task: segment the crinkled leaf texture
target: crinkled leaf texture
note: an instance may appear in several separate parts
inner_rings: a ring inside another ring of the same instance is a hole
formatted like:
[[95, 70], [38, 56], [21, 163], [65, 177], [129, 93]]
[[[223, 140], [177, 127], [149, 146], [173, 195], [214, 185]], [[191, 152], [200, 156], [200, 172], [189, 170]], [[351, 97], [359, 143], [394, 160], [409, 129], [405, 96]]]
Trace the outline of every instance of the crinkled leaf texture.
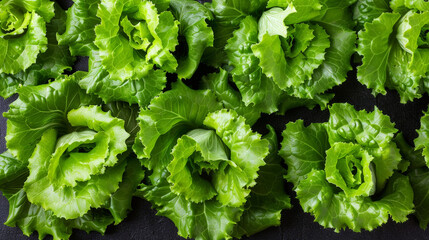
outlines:
[[[1, 73], [0, 70], [0, 96], [6, 98], [15, 93], [19, 87], [29, 85], [37, 85], [47, 83], [50, 79], [54, 79], [58, 77], [66, 70], [70, 70], [74, 60], [71, 56], [67, 46], [58, 46], [56, 38], [56, 33], [64, 31], [65, 27], [66, 16], [63, 10], [57, 5], [55, 5], [55, 16], [48, 22], [44, 24], [45, 32], [39, 31], [38, 34], [44, 34], [43, 36], [47, 39], [45, 44], [43, 53], [38, 54], [36, 60], [23, 70], [18, 71], [13, 74], [9, 74], [5, 72]], [[53, 9], [52, 2], [48, 1], [39, 1], [42, 2], [47, 2], [49, 5], [45, 5], [46, 11], [52, 7], [52, 12], [45, 13], [50, 16], [54, 14]], [[22, 44], [29, 44], [26, 48], [30, 48], [30, 43], [19, 43]], [[35, 50], [31, 53], [37, 53]]]
[[359, 33], [359, 43], [358, 52], [362, 57], [362, 65], [358, 67], [358, 80], [372, 90], [374, 95], [379, 94], [386, 94], [385, 87], [396, 90], [399, 94], [401, 99], [401, 103], [405, 103], [421, 97], [427, 89], [425, 85], [429, 68], [427, 61], [429, 57], [429, 52], [426, 47], [428, 42], [426, 34], [429, 22], [429, 12], [427, 12], [428, 4], [420, 1], [390, 1], [390, 7], [380, 1], [358, 1], [355, 9], [360, 9], [358, 19], [361, 26]]
[[[8, 177], [8, 182], [0, 184], [0, 188], [2, 192], [7, 198], [9, 202], [9, 215], [5, 225], [12, 227], [18, 227], [22, 230], [24, 235], [29, 236], [35, 231], [38, 231], [39, 239], [43, 239], [47, 235], [52, 235], [54, 240], [67, 239], [72, 235], [72, 229], [79, 229], [87, 232], [96, 231], [103, 234], [108, 226], [114, 222], [115, 216], [120, 216], [125, 213], [130, 209], [129, 203], [136, 187], [143, 177], [138, 159], [130, 159], [124, 175], [124, 180], [120, 183], [120, 187], [118, 191], [112, 195], [111, 200], [110, 212], [106, 209], [92, 209], [83, 216], [75, 219], [67, 220], [55, 216], [52, 211], [47, 211], [41, 207], [33, 204], [28, 201], [26, 193], [22, 188], [24, 182], [28, 175], [28, 168], [18, 160], [6, 154], [2, 154], [0, 161], [0, 166], [8, 166], [8, 170], [2, 167], [1, 178]], [[17, 174], [13, 177], [15, 171], [10, 171], [20, 169], [21, 174]], [[130, 187], [133, 188], [132, 192], [129, 191]], [[15, 176], [22, 175], [19, 177]]]
[[56, 129], [62, 135], [68, 132], [71, 128], [66, 118], [68, 112], [73, 109], [76, 109], [82, 106], [97, 105], [102, 102], [94, 96], [86, 94], [79, 86], [76, 82], [76, 78], [81, 78], [81, 73], [69, 76], [63, 76], [55, 81], [47, 85], [22, 87], [18, 92], [20, 97], [10, 105], [10, 110], [3, 115], [7, 118], [7, 133], [6, 137], [7, 143], [7, 147], [12, 155], [17, 157], [20, 161], [27, 161], [30, 157], [44, 132], [49, 129]]
[[217, 97], [218, 101], [222, 102], [223, 106], [226, 108], [235, 110], [241, 116], [245, 117], [246, 121], [249, 125], [253, 125], [260, 117], [261, 111], [257, 109], [257, 107], [252, 105], [250, 106], [246, 106], [241, 97], [240, 93], [235, 90], [229, 80], [230, 75], [226, 70], [220, 69], [220, 73], [213, 73], [203, 77], [202, 82], [202, 89], [210, 89]]
[[89, 56], [91, 51], [97, 47], [94, 45], [95, 37], [95, 33], [94, 26], [100, 24], [100, 19], [96, 16], [98, 8], [98, 4], [102, 1], [100, 0], [75, 0], [73, 4], [67, 11], [67, 15], [66, 28], [64, 32], [57, 34], [58, 43], [61, 45], [68, 46], [72, 55], [75, 56]]
[[138, 79], [116, 80], [112, 79], [106, 69], [103, 65], [97, 50], [92, 50], [89, 61], [89, 72], [81, 79], [79, 79], [79, 85], [90, 94], [94, 94], [98, 96], [106, 103], [117, 101], [122, 101], [131, 104], [138, 104], [141, 106], [147, 106], [153, 97], [157, 96], [166, 86], [166, 73], [161, 70], [150, 70], [147, 75]]
[[315, 216], [315, 221], [328, 228], [333, 228], [337, 231], [348, 228], [359, 233], [362, 229], [371, 230], [385, 223], [390, 215], [394, 221], [403, 222], [407, 220], [407, 215], [414, 211], [413, 196], [413, 191], [408, 177], [400, 174], [400, 163], [402, 159], [398, 149], [393, 139], [393, 134], [397, 131], [393, 126], [389, 118], [376, 109], [371, 113], [364, 111], [356, 111], [350, 104], [333, 104], [330, 108], [330, 120], [325, 123], [314, 123], [305, 128], [302, 120], [292, 123], [288, 123], [283, 134], [282, 146], [280, 153], [288, 166], [286, 179], [292, 182], [301, 205], [305, 211]]
[[99, 49], [99, 55], [102, 65], [109, 73], [111, 79], [123, 81], [130, 79], [140, 79], [146, 76], [156, 67], [171, 73], [175, 72], [178, 64], [172, 53], [178, 43], [179, 22], [175, 19], [170, 11], [158, 11], [155, 4], [148, 0], [122, 0], [118, 1], [108, 0], [102, 0], [99, 5], [97, 16], [101, 19], [101, 23], [95, 27], [96, 38], [95, 39], [95, 44]]
[[333, 96], [324, 92], [345, 81], [347, 73], [351, 69], [350, 58], [354, 51], [356, 38], [349, 8], [352, 3], [346, 1], [339, 3], [335, 1], [301, 1], [297, 0], [286, 3], [279, 1], [269, 1], [269, 8], [262, 13], [242, 16], [242, 12], [236, 14], [240, 21], [238, 28], [231, 35], [225, 46], [228, 63], [232, 68], [231, 73], [246, 105], [253, 104], [260, 107], [263, 113], [272, 113], [278, 111], [283, 112], [291, 108], [301, 106], [313, 107], [319, 104], [323, 109]]
[[[179, 81], [169, 90], [153, 100], [147, 109], [141, 110], [139, 118], [141, 129], [136, 138], [134, 149], [144, 165], [151, 171], [141, 186], [138, 195], [150, 201], [159, 214], [169, 218], [177, 225], [179, 236], [200, 239], [228, 239], [234, 236], [248, 235], [270, 226], [279, 224], [281, 210], [290, 206], [288, 197], [284, 192], [281, 179], [282, 172], [275, 157], [269, 154], [270, 145], [274, 143], [272, 130], [270, 137], [270, 142], [251, 130], [250, 126], [245, 123], [245, 119], [233, 110], [222, 109], [222, 104], [217, 99], [215, 94], [208, 90], [191, 90]], [[263, 206], [265, 200], [275, 203], [267, 209]], [[269, 172], [269, 170], [276, 167], [277, 171]], [[255, 217], [256, 221], [249, 221]], [[255, 181], [262, 178], [261, 182]], [[275, 146], [271, 147], [274, 152]]]
[[197, 1], [191, 0], [170, 0], [170, 6], [174, 15], [180, 21], [179, 30], [180, 36], [185, 37], [188, 51], [185, 56], [179, 56], [178, 58], [179, 64], [177, 70], [178, 77], [181, 79], [188, 79], [192, 77], [200, 62], [202, 56], [206, 48], [213, 46], [214, 36], [212, 28], [208, 26], [207, 21], [214, 19], [209, 9]]
[[26, 69], [36, 62], [38, 54], [46, 51], [48, 42], [46, 35], [46, 23], [51, 21], [54, 14], [54, 2], [46, 0], [28, 1], [20, 1], [14, 0], [12, 1], [1, 1], [0, 6], [1, 11], [0, 28], [0, 73], [15, 74]]
[[39, 232], [40, 239], [48, 234], [57, 239], [68, 239], [73, 228], [104, 233], [106, 227], [113, 222], [117, 224], [123, 220], [131, 208], [131, 200], [136, 188], [143, 178], [143, 170], [139, 161], [134, 156], [127, 157], [127, 139], [137, 131], [136, 121], [128, 119], [136, 116], [135, 110], [123, 108], [118, 110], [119, 103], [104, 105], [109, 112], [104, 112], [100, 106], [101, 100], [84, 92], [78, 85], [76, 78], [81, 78], [82, 74], [78, 72], [70, 76], [66, 76], [46, 85], [22, 87], [19, 91], [19, 97], [11, 106], [10, 110], [3, 115], [8, 117], [8, 126], [9, 152], [0, 156], [0, 189], [10, 202], [10, 213], [6, 225], [20, 227], [25, 235], [29, 235], [34, 231]]

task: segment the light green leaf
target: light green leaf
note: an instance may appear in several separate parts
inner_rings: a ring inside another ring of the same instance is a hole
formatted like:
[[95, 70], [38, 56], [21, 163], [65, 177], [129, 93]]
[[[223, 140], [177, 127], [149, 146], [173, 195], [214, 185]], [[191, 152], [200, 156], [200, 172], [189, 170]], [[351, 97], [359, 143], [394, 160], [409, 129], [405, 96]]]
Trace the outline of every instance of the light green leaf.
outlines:
[[392, 45], [390, 44], [394, 26], [400, 17], [400, 14], [394, 13], [383, 13], [372, 22], [365, 24], [365, 30], [361, 30], [359, 33], [359, 42], [358, 53], [363, 56], [363, 64], [358, 67], [358, 80], [363, 84], [374, 91], [373, 93], [378, 93], [385, 94], [386, 92], [384, 86], [387, 78], [387, 74], [386, 70]]
[[89, 63], [90, 68], [88, 74], [83, 78], [79, 80], [79, 84], [82, 88], [86, 89], [87, 93], [95, 94], [101, 98], [104, 102], [108, 103], [114, 101], [123, 101], [132, 104], [137, 103], [141, 106], [146, 106], [150, 103], [151, 99], [158, 95], [166, 87], [166, 73], [160, 70], [152, 70], [148, 72], [148, 75], [139, 79], [128, 79], [124, 81], [111, 79], [107, 70], [103, 66], [98, 51], [92, 51]]
[[10, 105], [10, 110], [3, 115], [8, 118], [7, 125], [7, 147], [12, 155], [23, 161], [27, 161], [45, 130], [53, 128], [63, 133], [71, 128], [66, 119], [67, 114], [70, 110], [89, 105], [100, 103], [100, 100], [91, 95], [87, 95], [75, 82], [75, 78], [81, 78], [76, 74], [69, 77], [65, 76], [47, 85], [22, 87], [18, 92], [20, 97]]
[[380, 200], [374, 201], [367, 197], [360, 197], [348, 198], [343, 192], [337, 193], [331, 184], [326, 181], [324, 172], [320, 170], [313, 170], [306, 179], [302, 180], [298, 185], [296, 190], [297, 196], [304, 211], [312, 213], [315, 217], [315, 221], [325, 227], [332, 228], [337, 232], [347, 227], [356, 232], [360, 232], [362, 228], [370, 231], [379, 226], [387, 222], [389, 214], [396, 222], [403, 222], [407, 220], [407, 215], [413, 212], [414, 205], [413, 202], [413, 194], [411, 186], [407, 177], [399, 174], [396, 175], [390, 179], [385, 191], [380, 197]]
[[71, 54], [74, 56], [89, 56], [91, 50], [96, 49], [96, 46], [94, 45], [95, 35], [94, 26], [100, 24], [100, 19], [96, 15], [98, 9], [98, 5], [102, 0], [75, 0], [73, 5], [67, 10], [67, 19], [65, 32], [57, 33], [57, 37], [59, 45], [69, 46]]
[[314, 123], [305, 128], [302, 120], [295, 121], [297, 122], [287, 124], [285, 129], [282, 134], [283, 138], [279, 154], [285, 161], [288, 166], [288, 174], [284, 177], [296, 186], [309, 173], [314, 169], [323, 170], [324, 168], [326, 156], [326, 152], [330, 147], [328, 139], [328, 135], [323, 124], [318, 123]]

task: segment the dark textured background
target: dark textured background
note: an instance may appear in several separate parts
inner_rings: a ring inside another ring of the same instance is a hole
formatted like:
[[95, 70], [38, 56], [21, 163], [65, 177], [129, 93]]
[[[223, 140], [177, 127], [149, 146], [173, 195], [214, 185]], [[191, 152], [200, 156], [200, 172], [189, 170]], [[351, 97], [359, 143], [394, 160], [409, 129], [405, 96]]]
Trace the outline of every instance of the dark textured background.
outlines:
[[[281, 226], [270, 228], [247, 239], [273, 240], [288, 239], [420, 239], [429, 239], [429, 230], [424, 231], [418, 227], [417, 219], [413, 216], [405, 223], [398, 224], [390, 220], [385, 225], [370, 232], [355, 233], [349, 230], [343, 231], [339, 234], [330, 229], [325, 229], [315, 222], [311, 215], [303, 212], [292, 190], [292, 185], [288, 183], [284, 186], [292, 199], [293, 208], [283, 211]], [[426, 110], [429, 103], [429, 98], [427, 94], [411, 103], [400, 105], [398, 93], [389, 90], [387, 95], [374, 98], [366, 88], [356, 81], [356, 71], [350, 72], [347, 82], [331, 91], [337, 95], [332, 102], [347, 102], [352, 104], [358, 109], [373, 110], [375, 105], [391, 118], [398, 129], [402, 132], [409, 143], [418, 136], [415, 130], [420, 127], [420, 118], [423, 114], [422, 111]], [[172, 222], [165, 217], [155, 216], [156, 212], [152, 210], [149, 203], [141, 199], [133, 198], [133, 210], [129, 215], [127, 219], [117, 226], [109, 226], [104, 237], [97, 233], [86, 234], [82, 231], [75, 231], [70, 239], [125, 239], [141, 239], [160, 240], [181, 239], [177, 234], [177, 230]], [[318, 108], [311, 110], [300, 108], [287, 112], [285, 116], [271, 115], [265, 115], [255, 124], [254, 129], [265, 134], [265, 125], [268, 123], [274, 126], [281, 142], [281, 133], [287, 122], [303, 118], [306, 124], [327, 121], [329, 117], [328, 111], [322, 111]], [[27, 239], [18, 228], [11, 228], [0, 224], [0, 240]], [[5, 152], [6, 119], [0, 116], [0, 152]], [[1, 195], [0, 200], [0, 223], [6, 222], [8, 214], [8, 201]], [[17, 98], [15, 96], [5, 100], [0, 97], [0, 109], [2, 113], [8, 110], [8, 105]], [[78, 58], [74, 67], [75, 70], [87, 70], [87, 58]], [[71, 6], [72, 2], [68, 0], [56, 0], [65, 8]], [[37, 234], [33, 234], [29, 239], [37, 239]], [[203, 69], [198, 74], [206, 74]]]

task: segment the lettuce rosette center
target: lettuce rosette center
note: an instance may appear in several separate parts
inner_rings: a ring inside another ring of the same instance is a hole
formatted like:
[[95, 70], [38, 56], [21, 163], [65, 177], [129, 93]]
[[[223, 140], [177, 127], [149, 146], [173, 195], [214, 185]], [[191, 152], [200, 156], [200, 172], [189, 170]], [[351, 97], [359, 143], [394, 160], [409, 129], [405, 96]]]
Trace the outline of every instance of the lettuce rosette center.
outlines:
[[327, 181], [339, 187], [348, 197], [363, 196], [370, 196], [374, 194], [376, 189], [374, 168], [372, 164], [373, 157], [359, 146], [351, 143], [335, 143], [330, 149], [326, 151], [326, 157], [325, 172]]
[[5, 37], [5, 36], [22, 34], [30, 23], [32, 13], [24, 11], [20, 8], [12, 5], [7, 5], [7, 6], [0, 8], [0, 24], [1, 32], [0, 37]]
[[113, 80], [141, 79], [146, 76], [156, 67], [171, 73], [176, 71], [178, 63], [172, 53], [178, 43], [178, 21], [175, 20], [171, 12], [167, 11], [159, 11], [156, 5], [149, 0], [137, 1], [122, 1], [104, 0], [100, 3], [97, 15], [102, 21], [95, 29], [96, 36], [95, 40], [95, 44], [99, 49], [100, 56], [103, 65], [107, 70]]
[[134, 20], [134, 25], [128, 18], [128, 16], [126, 16], [121, 20], [121, 24], [123, 32], [125, 33], [129, 40], [131, 46], [136, 49], [144, 51], [147, 51], [148, 48], [151, 44], [154, 39], [148, 27], [147, 22], [143, 20], [138, 22]]
[[126, 140], [130, 135], [124, 130], [124, 121], [113, 117], [108, 113], [103, 112], [99, 106], [85, 106], [69, 111], [67, 117], [68, 122], [75, 131], [59, 137], [56, 129], [49, 129], [43, 133], [42, 137], [29, 161], [30, 174], [24, 186], [29, 201], [34, 204], [42, 206], [45, 210], [51, 210], [56, 216], [71, 219], [83, 216], [91, 208], [97, 208], [103, 205], [119, 187], [126, 164], [118, 161], [118, 155], [127, 150]]
[[178, 140], [176, 145], [173, 149], [172, 154], [174, 157], [167, 168], [171, 174], [168, 179], [171, 184], [171, 190], [178, 194], [182, 194], [188, 199], [194, 202], [200, 202], [208, 200], [217, 195], [216, 189], [218, 185], [216, 179], [216, 173], [219, 168], [226, 168], [230, 161], [227, 153], [227, 149], [223, 144], [221, 140], [213, 130], [196, 129], [189, 132], [183, 136]]

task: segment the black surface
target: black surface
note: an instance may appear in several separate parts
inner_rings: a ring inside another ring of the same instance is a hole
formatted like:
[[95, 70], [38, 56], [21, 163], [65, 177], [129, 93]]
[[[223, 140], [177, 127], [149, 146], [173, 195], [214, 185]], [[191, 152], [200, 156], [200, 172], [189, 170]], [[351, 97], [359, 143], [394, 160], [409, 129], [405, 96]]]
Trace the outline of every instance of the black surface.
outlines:
[[[311, 215], [303, 212], [292, 190], [292, 185], [288, 183], [285, 186], [292, 199], [293, 208], [283, 211], [281, 227], [272, 227], [247, 239], [268, 239], [272, 240], [289, 239], [422, 239], [429, 239], [429, 230], [425, 231], [419, 228], [417, 220], [413, 215], [407, 222], [398, 224], [390, 220], [388, 223], [370, 232], [355, 233], [349, 230], [336, 233], [330, 229], [325, 229], [315, 222]], [[348, 80], [343, 85], [336, 87], [331, 91], [337, 95], [332, 102], [347, 102], [353, 104], [358, 109], [374, 110], [374, 105], [390, 116], [392, 121], [396, 123], [396, 127], [402, 132], [409, 143], [417, 136], [416, 129], [420, 128], [420, 118], [423, 114], [422, 111], [427, 109], [429, 98], [426, 94], [420, 99], [408, 104], [400, 104], [398, 93], [389, 90], [387, 95], [374, 98], [367, 89], [355, 80], [355, 71], [349, 73]], [[70, 239], [167, 239], [181, 239], [177, 234], [177, 230], [172, 222], [165, 217], [155, 216], [156, 212], [152, 210], [149, 203], [136, 197], [133, 201], [133, 210], [125, 221], [116, 226], [109, 226], [104, 237], [97, 233], [86, 234], [82, 231], [74, 231]], [[303, 118], [307, 125], [313, 122], [323, 122], [328, 120], [329, 115], [328, 111], [322, 111], [318, 108], [311, 110], [301, 108], [288, 111], [285, 116], [273, 115], [265, 115], [255, 124], [254, 129], [265, 134], [265, 125], [268, 123], [274, 126], [281, 142], [281, 134], [287, 122]], [[11, 228], [0, 224], [0, 240], [27, 239], [18, 228]], [[0, 152], [5, 151], [6, 118], [0, 117]], [[8, 201], [1, 195], [0, 200], [0, 222], [5, 222], [8, 214]], [[8, 106], [17, 96], [5, 100], [0, 97], [0, 109], [2, 113], [8, 110]], [[78, 58], [74, 69], [87, 70], [87, 58]], [[71, 5], [71, 1], [58, 1], [65, 8]], [[33, 234], [29, 239], [37, 239], [37, 234]]]

